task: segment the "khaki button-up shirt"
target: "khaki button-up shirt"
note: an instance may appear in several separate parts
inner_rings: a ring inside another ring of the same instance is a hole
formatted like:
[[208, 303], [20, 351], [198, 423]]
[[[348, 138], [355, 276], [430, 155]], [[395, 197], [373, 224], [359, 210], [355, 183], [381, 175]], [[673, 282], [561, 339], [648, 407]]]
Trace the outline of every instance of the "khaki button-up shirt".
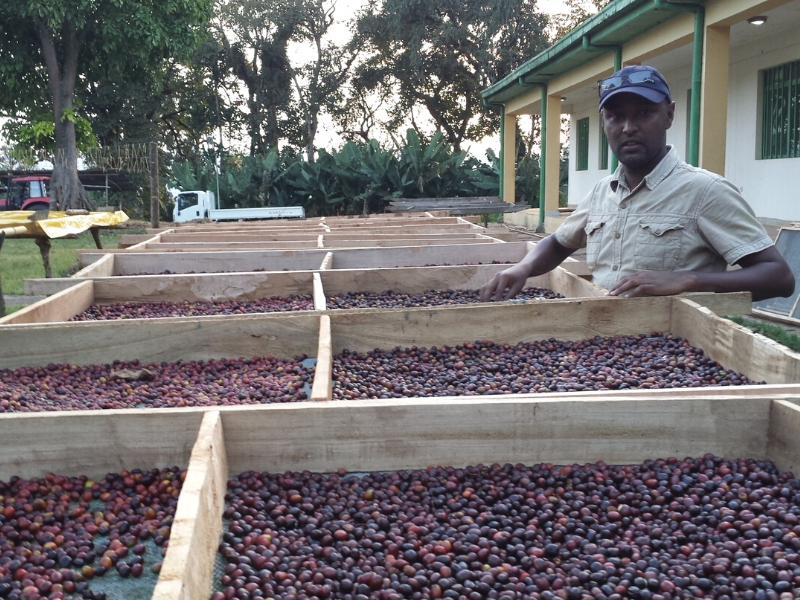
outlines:
[[612, 175], [601, 180], [554, 234], [561, 245], [570, 248], [586, 247], [587, 264], [593, 275], [593, 283], [610, 290], [620, 277], [642, 270], [669, 271], [690, 270], [718, 273], [748, 255], [765, 249], [772, 245], [772, 241], [737, 188], [720, 176], [681, 161], [673, 147], [667, 154], [636, 188], [629, 190], [621, 167]]

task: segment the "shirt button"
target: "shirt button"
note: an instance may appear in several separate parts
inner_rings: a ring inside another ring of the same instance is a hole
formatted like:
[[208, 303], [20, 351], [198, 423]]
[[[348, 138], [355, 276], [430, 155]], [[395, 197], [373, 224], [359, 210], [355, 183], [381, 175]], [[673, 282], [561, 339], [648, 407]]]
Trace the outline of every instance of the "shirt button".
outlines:
[[622, 235], [618, 232], [616, 232], [614, 237], [616, 238], [614, 239], [619, 239], [621, 236]]
[[619, 268], [619, 266], [617, 265], [613, 265], [612, 268], [613, 271], [617, 271]]
[[627, 204], [623, 202], [623, 203], [620, 204], [620, 208], [621, 210], [625, 210], [627, 208]]

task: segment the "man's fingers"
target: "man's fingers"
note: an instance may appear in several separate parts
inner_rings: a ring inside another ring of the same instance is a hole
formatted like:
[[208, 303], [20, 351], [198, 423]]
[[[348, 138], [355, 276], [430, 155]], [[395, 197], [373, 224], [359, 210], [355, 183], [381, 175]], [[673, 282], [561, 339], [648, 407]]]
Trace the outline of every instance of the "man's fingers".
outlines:
[[515, 297], [522, 289], [524, 286], [525, 281], [519, 282], [521, 281], [515, 281], [511, 286], [507, 288], [503, 296], [503, 300], [508, 300]]

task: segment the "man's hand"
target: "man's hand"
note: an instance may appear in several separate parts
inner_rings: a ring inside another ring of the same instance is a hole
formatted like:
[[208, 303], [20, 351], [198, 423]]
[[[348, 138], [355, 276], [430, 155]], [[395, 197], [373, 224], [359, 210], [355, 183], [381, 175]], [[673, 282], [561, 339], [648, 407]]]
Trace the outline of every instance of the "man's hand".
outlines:
[[507, 300], [514, 297], [524, 288], [527, 278], [542, 275], [552, 270], [573, 253], [575, 249], [567, 248], [558, 243], [555, 235], [551, 235], [535, 244], [534, 248], [517, 264], [496, 274], [491, 280], [480, 288], [480, 298], [482, 302]]
[[691, 271], [640, 271], [620, 278], [614, 286], [609, 291], [609, 295], [614, 296], [632, 297], [645, 295], [652, 296], [674, 295], [693, 290], [696, 283], [696, 273]]
[[507, 300], [516, 296], [524, 287], [529, 274], [529, 269], [524, 263], [519, 263], [496, 274], [492, 279], [480, 288], [480, 298], [481, 302]]

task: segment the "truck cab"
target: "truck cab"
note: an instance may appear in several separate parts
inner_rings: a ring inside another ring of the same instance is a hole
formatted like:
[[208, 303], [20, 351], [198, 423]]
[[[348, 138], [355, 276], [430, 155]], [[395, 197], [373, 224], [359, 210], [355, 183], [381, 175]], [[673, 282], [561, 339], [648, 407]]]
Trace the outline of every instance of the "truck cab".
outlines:
[[0, 210], [21, 210], [26, 211], [47, 210], [51, 209], [51, 205], [46, 188], [50, 178], [45, 176], [27, 176], [12, 178], [8, 186], [7, 193], [5, 199], [0, 199]]
[[198, 219], [208, 218], [209, 214], [209, 210], [214, 207], [214, 194], [209, 191], [187, 191], [177, 194], [174, 199], [175, 201], [173, 212], [173, 222], [186, 222]]

